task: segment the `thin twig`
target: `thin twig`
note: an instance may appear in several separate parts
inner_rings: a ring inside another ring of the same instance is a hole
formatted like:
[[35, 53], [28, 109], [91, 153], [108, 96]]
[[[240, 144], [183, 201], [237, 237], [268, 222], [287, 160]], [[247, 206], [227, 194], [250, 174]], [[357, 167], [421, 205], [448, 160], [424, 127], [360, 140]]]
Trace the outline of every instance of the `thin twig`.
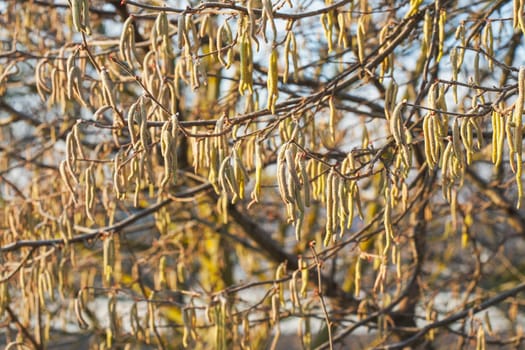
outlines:
[[324, 298], [322, 290], [322, 272], [321, 274], [322, 263], [319, 259], [318, 255], [315, 249], [315, 241], [311, 241], [309, 245], [313, 255], [317, 269], [317, 276], [318, 280], [317, 295], [319, 297], [321, 304], [326, 323], [327, 330], [329, 346], [330, 350], [333, 350], [332, 327], [332, 324], [330, 320], [328, 312]]

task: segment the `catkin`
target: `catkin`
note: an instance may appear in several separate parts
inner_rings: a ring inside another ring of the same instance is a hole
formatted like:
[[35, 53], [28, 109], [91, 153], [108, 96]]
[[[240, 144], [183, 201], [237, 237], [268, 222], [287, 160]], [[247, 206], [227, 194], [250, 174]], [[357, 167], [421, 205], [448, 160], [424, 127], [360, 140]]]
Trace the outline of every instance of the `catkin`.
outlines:
[[358, 58], [360, 63], [363, 64], [365, 59], [365, 38], [366, 34], [364, 22], [365, 18], [365, 16], [361, 16], [358, 21], [357, 30], [357, 38]]
[[178, 33], [177, 40], [178, 38], [178, 48], [181, 49], [186, 45], [188, 36], [186, 25], [186, 15], [184, 14], [180, 14], [178, 18], [178, 23], [177, 27]]
[[339, 229], [340, 237], [342, 237], [345, 229], [345, 226], [349, 212], [347, 197], [349, 195], [345, 192], [347, 188], [345, 179], [341, 179], [338, 181], [337, 196], [338, 209]]
[[[515, 27], [519, 27], [524, 34], [525, 32], [525, 19], [523, 15], [524, 1], [522, 0], [516, 0], [518, 1], [514, 1], [515, 6], [514, 9], [514, 21]], [[517, 26], [516, 24], [517, 21]]]
[[[515, 103], [513, 114], [514, 132], [514, 149], [516, 168], [516, 180], [518, 191], [518, 196], [517, 207], [520, 208], [521, 202], [523, 195], [523, 188], [521, 176], [522, 174], [522, 151], [523, 129], [523, 124], [522, 119], [525, 97], [525, 66], [521, 66], [518, 75], [518, 97]], [[514, 157], [511, 153], [511, 158]]]
[[333, 235], [334, 220], [334, 216], [333, 212], [334, 208], [333, 204], [335, 200], [333, 197], [334, 193], [333, 185], [336, 183], [333, 179], [336, 176], [333, 167], [330, 171], [326, 180], [325, 202], [326, 206], [326, 213], [325, 234], [323, 243], [326, 248], [329, 245], [332, 239]]
[[51, 89], [48, 88], [45, 76], [46, 67], [46, 63], [48, 63], [48, 59], [43, 59], [39, 61], [38, 62], [35, 68], [35, 78], [36, 86], [38, 94], [41, 99], [42, 102], [46, 102], [47, 98], [46, 99], [46, 94], [51, 92]]
[[399, 103], [396, 106], [389, 121], [390, 131], [397, 145], [406, 145], [406, 136], [404, 130], [403, 122], [401, 112], [406, 103], [406, 100], [404, 100]]
[[385, 252], [389, 248], [389, 244], [390, 240], [394, 238], [394, 235], [392, 223], [392, 205], [390, 193], [387, 188], [387, 190], [385, 190], [385, 203], [383, 220], [386, 238], [387, 243], [385, 247]]
[[240, 52], [240, 71], [239, 92], [242, 96], [248, 91], [249, 96], [253, 94], [253, 81], [252, 72], [253, 68], [252, 49], [251, 42], [251, 38], [246, 32], [242, 34], [240, 45], [241, 45]]
[[104, 66], [99, 73], [100, 73], [101, 80], [103, 89], [103, 93], [105, 104], [109, 105], [115, 110], [113, 111], [117, 111], [116, 100], [115, 98], [113, 85], [111, 79], [107, 70]]
[[89, 5], [88, 0], [71, 0], [71, 9], [72, 13], [73, 25], [76, 31], [83, 32], [89, 35], [91, 34], [91, 30], [89, 24]]
[[108, 235], [108, 236], [104, 238], [103, 245], [103, 269], [104, 283], [109, 284], [113, 275], [114, 271], [115, 256], [114, 247], [114, 240], [112, 235]]
[[296, 155], [295, 164], [299, 167], [299, 171], [301, 178], [304, 195], [304, 205], [309, 208], [311, 200], [310, 187], [310, 179], [308, 173], [305, 159], [306, 155], [304, 153], [298, 152]]
[[283, 83], [287, 83], [289, 76], [289, 56], [292, 55], [292, 62], [294, 69], [293, 76], [296, 81], [298, 78], [298, 62], [297, 45], [295, 35], [292, 30], [289, 30], [286, 36], [284, 47], [284, 66], [283, 79]]
[[460, 163], [461, 167], [463, 168], [465, 167], [465, 163], [464, 154], [461, 149], [461, 141], [460, 128], [459, 123], [457, 117], [454, 121], [452, 139], [453, 153], [456, 158]]
[[270, 0], [262, 0], [262, 32], [264, 37], [265, 35], [265, 27], [267, 20], [268, 22], [269, 19], [272, 30], [273, 36], [273, 41], [275, 41], [277, 37], [277, 30], [273, 14], [273, 8], [272, 1]]
[[71, 0], [72, 14], [73, 25], [76, 31], [82, 31], [81, 10], [81, 0]]
[[275, 115], [275, 106], [277, 99], [279, 95], [278, 84], [278, 71], [277, 62], [278, 58], [277, 53], [277, 49], [273, 48], [270, 55], [268, 73], [267, 86], [268, 100], [267, 105], [269, 110]]
[[445, 37], [446, 33], [445, 33], [446, 11], [445, 9], [441, 9], [439, 10], [438, 31], [438, 54], [435, 62], [439, 62], [442, 56], [443, 56], [443, 52]]
[[427, 58], [430, 57], [431, 53], [432, 30], [433, 24], [433, 19], [430, 13], [431, 12], [428, 8], [425, 12], [423, 24], [423, 35], [422, 50], [425, 50], [425, 55]]
[[61, 161], [59, 167], [59, 171], [60, 175], [68, 190], [71, 195], [72, 200], [76, 203], [76, 201], [74, 185], [71, 179], [70, 172], [68, 172], [65, 159]]
[[492, 115], [493, 117], [493, 140], [492, 144], [493, 150], [493, 161], [496, 167], [500, 166], [503, 156], [503, 151], [505, 139], [505, 129], [504, 122], [505, 118], [498, 112], [494, 111]]
[[336, 109], [335, 105], [334, 98], [332, 95], [328, 100], [329, 104], [329, 129], [331, 141], [334, 142], [335, 140], [335, 134], [336, 114]]
[[324, 32], [328, 47], [328, 51], [330, 54], [333, 50], [333, 15], [329, 12], [330, 13], [325, 13], [321, 14], [320, 19]]
[[228, 192], [232, 192], [235, 194], [238, 192], [237, 185], [234, 180], [231, 171], [231, 165], [230, 161], [231, 157], [227, 155], [221, 163], [218, 173], [218, 182], [220, 186], [222, 191], [222, 195], [228, 196], [227, 195]]
[[453, 155], [453, 146], [451, 142], [449, 142], [443, 153], [442, 160], [442, 193], [444, 198], [448, 201], [450, 201], [451, 189], [451, 178], [449, 169], [452, 167]]
[[488, 66], [489, 69], [492, 73], [494, 66], [494, 61], [492, 57], [494, 56], [494, 48], [493, 44], [494, 40], [493, 36], [492, 21], [488, 20], [484, 28], [482, 35], [482, 42], [486, 49], [487, 54]]
[[164, 176], [161, 182], [161, 187], [165, 187], [171, 180], [172, 183], [176, 181], [177, 163], [178, 155], [177, 157], [178, 121], [176, 115], [173, 115], [170, 120], [171, 121], [165, 123], [161, 131], [161, 152], [164, 159]]
[[233, 155], [232, 159], [233, 161], [232, 168], [233, 166], [233, 174], [234, 180], [237, 186], [238, 191], [235, 193], [234, 202], [238, 199], [244, 199], [245, 195], [245, 185], [249, 178], [248, 173], [242, 162], [241, 157], [239, 153], [239, 147], [234, 147], [232, 151]]
[[284, 203], [293, 203], [293, 194], [289, 193], [289, 189], [287, 175], [288, 174], [287, 170], [285, 154], [286, 149], [288, 145], [286, 144], [281, 147], [278, 155], [277, 164], [277, 177], [279, 192]]
[[258, 139], [255, 143], [255, 183], [254, 188], [251, 195], [252, 199], [259, 203], [261, 189], [262, 179], [262, 172], [264, 164], [263, 161], [263, 155], [262, 144]]
[[[230, 27], [228, 21], [225, 21], [219, 28], [217, 32], [216, 41], [217, 58], [222, 65], [228, 69], [233, 62], [233, 50], [231, 46], [233, 42], [232, 37], [232, 32]], [[228, 47], [224, 49], [223, 42], [223, 37], [225, 37], [227, 42]], [[225, 61], [221, 52], [226, 50], [227, 54], [227, 58]]]
[[134, 16], [129, 16], [124, 23], [123, 26], [119, 42], [119, 57], [122, 61], [127, 62], [130, 67], [134, 66], [133, 65], [133, 57], [138, 58], [137, 50], [135, 44], [135, 30], [133, 22], [134, 22]]
[[85, 209], [87, 217], [93, 222], [95, 221], [92, 212], [94, 207], [95, 193], [95, 180], [93, 172], [92, 166], [89, 166], [85, 171]]
[[74, 301], [74, 309], [78, 324], [81, 329], [87, 329], [89, 326], [84, 317], [83, 316], [83, 311], [85, 307], [83, 299], [83, 291], [82, 289], [78, 291], [77, 297]]
[[337, 21], [339, 32], [337, 41], [337, 45], [342, 48], [347, 49], [349, 46], [349, 42], [347, 36], [346, 30], [347, 26], [345, 22], [345, 17], [346, 19], [345, 13], [341, 12], [340, 11], [337, 15]]
[[123, 162], [123, 159], [124, 155], [122, 151], [122, 150], [116, 154], [114, 158], [113, 175], [113, 184], [115, 192], [117, 196], [117, 198], [121, 199], [124, 197], [126, 190], [125, 191], [125, 186], [122, 182], [122, 178], [120, 174], [120, 169]]

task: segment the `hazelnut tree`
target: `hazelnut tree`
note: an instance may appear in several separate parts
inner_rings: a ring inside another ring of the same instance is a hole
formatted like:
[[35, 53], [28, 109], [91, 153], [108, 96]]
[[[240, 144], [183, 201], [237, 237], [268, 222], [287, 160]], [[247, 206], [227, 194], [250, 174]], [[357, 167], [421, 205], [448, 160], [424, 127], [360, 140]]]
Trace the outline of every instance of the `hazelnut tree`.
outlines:
[[259, 0], [225, 1], [31, 0], [0, 3], [0, 344], [11, 349], [46, 349], [66, 338], [94, 349], [129, 348], [275, 349], [293, 340], [297, 348], [342, 348], [357, 344], [376, 349], [426, 348], [454, 342], [461, 346], [523, 346], [523, 309], [525, 229], [522, 176], [525, 69], [523, 65], [524, 1], [487, 1]]

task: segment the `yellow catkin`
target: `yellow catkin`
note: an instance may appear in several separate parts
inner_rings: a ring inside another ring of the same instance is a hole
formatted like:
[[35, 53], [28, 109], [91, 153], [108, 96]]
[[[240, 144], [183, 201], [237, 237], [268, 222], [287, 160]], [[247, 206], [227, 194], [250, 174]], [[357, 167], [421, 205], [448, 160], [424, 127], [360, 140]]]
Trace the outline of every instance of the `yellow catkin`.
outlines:
[[438, 55], [435, 62], [439, 62], [441, 58], [443, 55], [443, 51], [445, 38], [445, 34], [446, 10], [444, 9], [440, 9], [439, 13], [438, 28]]
[[524, 34], [525, 32], [525, 19], [523, 13], [524, 4], [524, 0], [518, 0], [514, 10], [515, 12], [515, 16], [517, 16], [517, 22], [519, 27]]
[[275, 111], [275, 105], [279, 94], [278, 85], [278, 68], [277, 64], [278, 60], [278, 56], [277, 49], [273, 48], [270, 55], [268, 72], [267, 87], [268, 98], [267, 107], [274, 115]]
[[336, 109], [335, 105], [334, 98], [332, 95], [328, 100], [329, 104], [329, 128], [331, 141], [334, 142], [335, 140], [335, 134], [336, 114]]
[[239, 93], [243, 96], [247, 91], [251, 96], [253, 93], [252, 68], [253, 64], [252, 59], [252, 52], [251, 37], [245, 32], [242, 36], [240, 44], [241, 45], [240, 52], [240, 70]]
[[357, 33], [357, 38], [358, 58], [360, 63], [363, 64], [365, 59], [365, 38], [366, 34], [364, 22], [364, 16], [363, 16], [358, 19]]

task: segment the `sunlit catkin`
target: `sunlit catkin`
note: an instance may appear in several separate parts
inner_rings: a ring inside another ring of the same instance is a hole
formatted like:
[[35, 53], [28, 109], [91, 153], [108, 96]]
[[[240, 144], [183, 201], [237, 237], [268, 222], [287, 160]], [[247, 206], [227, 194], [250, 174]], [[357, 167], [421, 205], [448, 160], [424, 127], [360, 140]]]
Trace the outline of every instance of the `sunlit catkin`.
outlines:
[[278, 65], [277, 67], [278, 56], [277, 49], [273, 48], [270, 55], [268, 71], [267, 86], [268, 100], [267, 107], [274, 115], [275, 111], [275, 106], [277, 99], [279, 95], [278, 84]]
[[251, 38], [246, 32], [241, 36], [240, 47], [240, 70], [239, 93], [243, 96], [247, 91], [249, 95], [253, 94], [253, 79], [252, 75], [253, 65], [252, 51]]
[[439, 10], [438, 31], [438, 54], [435, 62], [439, 62], [443, 54], [445, 38], [446, 32], [445, 34], [446, 15], [446, 11], [445, 9], [441, 9]]
[[406, 104], [407, 100], [404, 100], [399, 103], [395, 107], [389, 122], [390, 131], [397, 145], [406, 145], [406, 140], [403, 123], [402, 114], [402, 110]]
[[[518, 97], [515, 103], [513, 112], [514, 134], [514, 146], [516, 169], [516, 180], [518, 192], [517, 208], [520, 208], [522, 197], [523, 199], [523, 188], [521, 176], [522, 174], [522, 150], [523, 128], [522, 119], [525, 97], [525, 66], [521, 66], [519, 71], [518, 80]], [[510, 156], [514, 158], [514, 155]]]

